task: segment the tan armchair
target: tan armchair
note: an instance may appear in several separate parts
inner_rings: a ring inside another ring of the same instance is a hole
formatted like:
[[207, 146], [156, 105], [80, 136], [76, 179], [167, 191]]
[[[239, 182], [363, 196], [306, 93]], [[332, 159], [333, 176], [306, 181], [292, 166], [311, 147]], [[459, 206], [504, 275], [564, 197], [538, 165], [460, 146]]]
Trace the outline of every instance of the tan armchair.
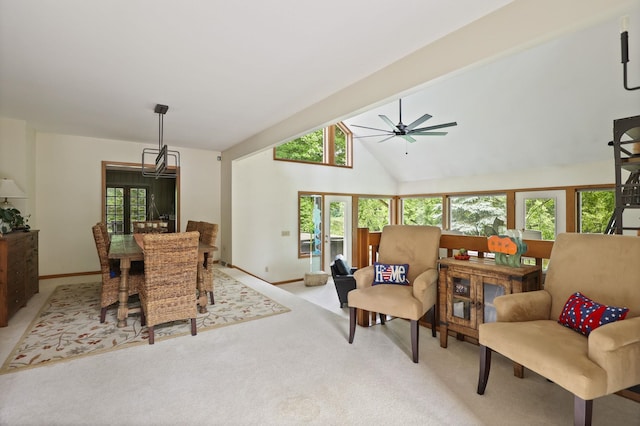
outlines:
[[[502, 296], [495, 299], [497, 322], [481, 324], [479, 328], [480, 364], [477, 394], [484, 394], [490, 370], [492, 350], [497, 352], [535, 372], [574, 394], [574, 424], [591, 424], [593, 399], [640, 384], [640, 238], [631, 236], [591, 234], [560, 234], [555, 241], [543, 290]], [[625, 319], [597, 327], [586, 336], [558, 323], [559, 318], [569, 297], [577, 291], [596, 302], [610, 306], [630, 308]]]
[[418, 363], [419, 320], [430, 310], [431, 314], [432, 336], [436, 337], [435, 318], [438, 273], [437, 264], [441, 231], [438, 227], [424, 226], [390, 225], [384, 227], [381, 237], [377, 262], [389, 264], [409, 264], [407, 276], [410, 285], [386, 284], [372, 285], [374, 278], [374, 266], [368, 266], [355, 271], [356, 288], [348, 293], [348, 305], [350, 309], [350, 326], [349, 343], [353, 342], [356, 324], [357, 309], [379, 313], [381, 324], [384, 324], [386, 315], [410, 320], [411, 328], [412, 356], [413, 362]]

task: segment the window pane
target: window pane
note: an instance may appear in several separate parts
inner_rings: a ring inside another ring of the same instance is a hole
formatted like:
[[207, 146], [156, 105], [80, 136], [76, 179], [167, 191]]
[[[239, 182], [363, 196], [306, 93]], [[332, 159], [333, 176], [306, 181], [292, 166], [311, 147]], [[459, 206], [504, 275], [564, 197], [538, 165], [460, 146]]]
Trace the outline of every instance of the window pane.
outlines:
[[304, 195], [299, 197], [299, 254], [308, 256], [312, 250], [315, 256], [320, 254], [321, 246], [321, 225], [322, 195]]
[[297, 160], [301, 161], [323, 163], [323, 130], [320, 129], [316, 131], [305, 135], [301, 137], [285, 143], [275, 148], [275, 158], [280, 159]]
[[422, 198], [404, 198], [402, 201], [402, 223], [406, 225], [429, 225], [442, 227], [442, 197], [424, 197]]
[[334, 163], [337, 165], [347, 165], [347, 147], [346, 136], [342, 129], [338, 126], [335, 126], [335, 135], [334, 146], [335, 154]]
[[118, 187], [107, 187], [106, 195], [105, 212], [107, 228], [109, 233], [122, 233], [124, 226], [124, 200], [123, 196], [124, 192], [124, 188]]
[[602, 190], [586, 191], [578, 191], [579, 213], [579, 224], [580, 228], [579, 232], [584, 233], [604, 233], [615, 208], [615, 194], [613, 190]]
[[380, 232], [384, 226], [390, 224], [390, 199], [366, 198], [360, 198], [358, 202], [358, 227], [367, 228], [372, 232]]
[[527, 198], [525, 201], [525, 229], [530, 230], [536, 230], [541, 231], [543, 240], [555, 240], [556, 232], [556, 202], [555, 198]]
[[450, 229], [461, 232], [466, 235], [484, 236], [484, 225], [492, 226], [497, 217], [506, 223], [506, 195], [483, 195], [481, 196], [462, 196], [449, 198], [450, 208]]

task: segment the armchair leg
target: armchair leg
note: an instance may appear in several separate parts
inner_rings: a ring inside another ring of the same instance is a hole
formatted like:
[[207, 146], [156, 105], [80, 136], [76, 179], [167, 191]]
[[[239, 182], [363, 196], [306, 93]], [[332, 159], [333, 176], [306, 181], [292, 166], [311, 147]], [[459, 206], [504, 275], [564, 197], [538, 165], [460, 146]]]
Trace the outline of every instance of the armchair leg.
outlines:
[[385, 324], [386, 318], [386, 314], [380, 313], [379, 314], [380, 322], [383, 326]]
[[106, 317], [107, 307], [103, 307], [101, 308], [100, 317], [100, 323], [104, 323], [106, 321]]
[[349, 307], [350, 315], [350, 327], [349, 338], [348, 343], [352, 344], [354, 337], [356, 325], [356, 318], [357, 314], [356, 309], [355, 307]]
[[432, 333], [432, 337], [435, 338], [436, 336], [436, 305], [433, 305], [431, 309], [429, 310], [431, 311], [430, 316], [431, 329]]
[[592, 422], [592, 416], [593, 400], [584, 400], [574, 395], [574, 426], [591, 426]]
[[211, 305], [214, 305], [215, 304], [214, 297], [214, 293], [212, 290], [210, 293], [210, 297]]
[[489, 375], [491, 363], [491, 356], [492, 350], [484, 345], [480, 345], [480, 365], [477, 392], [479, 395], [483, 395], [485, 391]]
[[148, 341], [150, 345], [153, 345], [154, 343], [154, 326], [149, 326], [151, 327], [148, 327], [149, 338]]
[[419, 333], [419, 322], [416, 320], [411, 320], [411, 331], [412, 351], [413, 363], [418, 363], [418, 355]]

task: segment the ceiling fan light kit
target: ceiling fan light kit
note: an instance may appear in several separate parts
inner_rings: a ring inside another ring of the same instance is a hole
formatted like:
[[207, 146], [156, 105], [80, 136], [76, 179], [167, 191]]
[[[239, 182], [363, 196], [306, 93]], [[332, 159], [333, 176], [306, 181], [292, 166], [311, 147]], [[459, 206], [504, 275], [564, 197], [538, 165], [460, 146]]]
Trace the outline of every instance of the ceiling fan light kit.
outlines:
[[404, 139], [408, 142], [412, 143], [418, 141], [412, 136], [444, 136], [449, 132], [433, 131], [433, 130], [456, 126], [458, 122], [452, 122], [430, 126], [422, 127], [417, 127], [431, 118], [431, 115], [425, 114], [408, 125], [405, 125], [402, 121], [402, 100], [399, 98], [399, 120], [398, 124], [394, 124], [386, 115], [380, 114], [379, 116], [390, 128], [390, 130], [358, 125], [351, 125], [355, 127], [382, 132], [384, 133], [369, 135], [357, 136], [357, 138], [378, 137], [387, 136], [378, 142], [379, 144], [395, 137], [400, 137]]

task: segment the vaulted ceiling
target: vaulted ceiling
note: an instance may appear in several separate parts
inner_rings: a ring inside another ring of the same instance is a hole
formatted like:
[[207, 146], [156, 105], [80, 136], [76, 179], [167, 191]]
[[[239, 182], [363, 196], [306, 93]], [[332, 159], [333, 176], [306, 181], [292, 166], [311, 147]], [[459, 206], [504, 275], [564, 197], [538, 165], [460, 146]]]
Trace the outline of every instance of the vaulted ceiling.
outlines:
[[[407, 0], [372, 2], [366, 0], [303, 2], [297, 0], [176, 2], [168, 0], [113, 1], [59, 0], [55, 2], [0, 0], [0, 116], [24, 120], [37, 131], [157, 144], [157, 116], [152, 112], [156, 102], [170, 105], [164, 123], [164, 141], [171, 146], [226, 151], [247, 144], [319, 104], [393, 65], [397, 66], [417, 51], [512, 6], [541, 4], [535, 0], [458, 0], [452, 3], [435, 0]], [[347, 123], [380, 126], [379, 113], [397, 119], [397, 98], [403, 96], [405, 123], [425, 113], [433, 115], [430, 124], [456, 120], [459, 124], [447, 136], [423, 139], [411, 145], [393, 139], [381, 144], [363, 138], [363, 146], [384, 162], [397, 179], [403, 181], [482, 172], [487, 166], [495, 167], [499, 155], [509, 154], [509, 161], [532, 167], [548, 161], [568, 161], [569, 156], [587, 161], [605, 156], [612, 118], [638, 114], [639, 94], [621, 91], [618, 28], [619, 13], [631, 14], [631, 69], [640, 69], [640, 14], [637, 1], [615, 0], [607, 13], [602, 15], [604, 0], [570, 1], [566, 5], [580, 5], [585, 18], [552, 39], [536, 40], [467, 66], [450, 73], [456, 58], [439, 58], [426, 66], [444, 68], [437, 79], [427, 77], [415, 85], [416, 66], [407, 61], [407, 77], [393, 93], [364, 95], [352, 100], [347, 112], [336, 106], [335, 118], [345, 119]], [[325, 123], [325, 116], [307, 116], [290, 135], [282, 126], [271, 139], [256, 145], [274, 144]]]

